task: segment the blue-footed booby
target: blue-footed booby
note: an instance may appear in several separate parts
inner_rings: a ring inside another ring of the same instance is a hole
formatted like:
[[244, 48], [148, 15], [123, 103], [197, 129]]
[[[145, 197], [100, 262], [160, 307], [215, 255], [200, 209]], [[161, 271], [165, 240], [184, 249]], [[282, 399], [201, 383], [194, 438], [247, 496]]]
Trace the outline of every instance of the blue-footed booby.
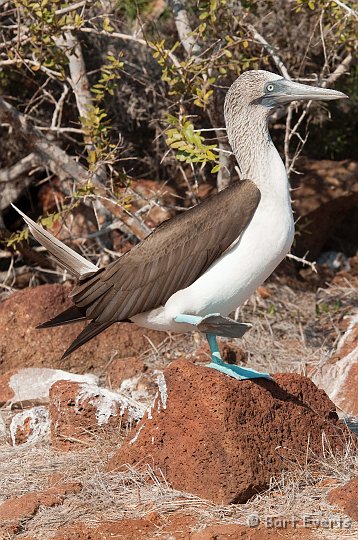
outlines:
[[45, 328], [71, 323], [86, 319], [91, 321], [74, 341], [64, 354], [66, 356], [116, 322], [131, 321], [145, 328], [183, 333], [198, 330], [207, 335], [212, 357], [210, 367], [238, 379], [270, 378], [269, 374], [222, 362], [215, 336], [241, 337], [251, 326], [231, 319], [227, 316], [247, 300], [269, 276], [290, 250], [294, 235], [294, 225], [287, 174], [283, 163], [271, 139], [268, 128], [268, 117], [276, 107], [297, 100], [332, 100], [348, 97], [339, 91], [300, 84], [266, 71], [245, 71], [231, 86], [226, 96], [224, 111], [228, 139], [236, 157], [243, 180], [237, 181], [219, 193], [157, 227], [155, 231], [124, 255], [104, 268], [99, 268], [66, 246], [21, 212], [33, 235], [61, 265], [78, 278], [78, 283], [71, 294], [74, 305], [39, 327]]

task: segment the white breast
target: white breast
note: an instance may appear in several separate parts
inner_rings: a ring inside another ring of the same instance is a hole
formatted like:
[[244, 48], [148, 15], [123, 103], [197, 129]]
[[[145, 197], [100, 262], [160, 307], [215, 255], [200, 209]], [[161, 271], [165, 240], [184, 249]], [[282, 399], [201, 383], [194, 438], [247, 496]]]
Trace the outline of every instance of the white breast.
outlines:
[[164, 330], [185, 331], [193, 329], [184, 324], [174, 323], [173, 318], [180, 313], [204, 316], [214, 312], [225, 316], [244, 303], [269, 276], [290, 250], [294, 235], [294, 225], [287, 179], [284, 167], [274, 147], [274, 151], [269, 165], [266, 170], [266, 182], [260, 187], [261, 199], [257, 209], [249, 225], [236, 242], [199, 278], [191, 285], [185, 289], [178, 291], [170, 297], [165, 306], [133, 317], [133, 321], [145, 327]]

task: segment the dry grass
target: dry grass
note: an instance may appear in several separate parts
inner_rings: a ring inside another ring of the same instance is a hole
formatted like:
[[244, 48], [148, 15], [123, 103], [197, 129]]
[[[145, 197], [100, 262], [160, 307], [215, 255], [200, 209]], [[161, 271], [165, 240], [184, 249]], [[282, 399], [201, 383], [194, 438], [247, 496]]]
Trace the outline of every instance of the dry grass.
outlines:
[[[262, 524], [271, 517], [278, 516], [289, 520], [296, 517], [298, 524], [306, 516], [314, 515], [318, 519], [348, 519], [329, 504], [326, 499], [327, 492], [334, 487], [342, 484], [358, 474], [358, 457], [349, 441], [341, 454], [334, 454], [326, 442], [324, 458], [317, 458], [305, 466], [299, 468], [296, 463], [291, 462], [288, 472], [283, 472], [279, 478], [272, 478], [269, 489], [245, 504], [226, 506], [215, 505], [198, 497], [171, 489], [159, 471], [154, 472], [150, 467], [144, 466], [140, 469], [130, 468], [121, 473], [103, 472], [108, 456], [114, 448], [102, 440], [95, 447], [80, 452], [58, 453], [48, 447], [23, 447], [2, 449], [0, 463], [0, 488], [3, 499], [31, 491], [48, 487], [48, 480], [54, 473], [63, 474], [66, 481], [82, 482], [83, 488], [80, 493], [68, 496], [62, 505], [50, 508], [42, 507], [33, 519], [24, 524], [23, 535], [31, 535], [41, 540], [50, 539], [57, 529], [78, 521], [93, 525], [108, 521], [144, 517], [153, 512], [166, 516], [177, 510], [196, 516], [198, 528], [211, 523], [234, 523], [247, 524], [253, 516], [258, 516]], [[349, 529], [339, 532], [339, 537], [357, 538], [358, 524], [351, 523]], [[317, 529], [317, 538], [337, 538], [337, 530]]]

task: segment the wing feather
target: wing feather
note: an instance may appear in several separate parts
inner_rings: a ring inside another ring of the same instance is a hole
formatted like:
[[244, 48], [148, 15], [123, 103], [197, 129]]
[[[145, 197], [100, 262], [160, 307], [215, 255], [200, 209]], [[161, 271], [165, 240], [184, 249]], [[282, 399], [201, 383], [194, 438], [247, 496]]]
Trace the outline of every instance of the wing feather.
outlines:
[[139, 244], [103, 270], [75, 288], [71, 295], [76, 305], [85, 310], [86, 316], [101, 324], [122, 320], [164, 304], [175, 292], [190, 285], [237, 239], [250, 221], [260, 201], [260, 191], [252, 181], [245, 180], [232, 184], [215, 196], [162, 224], [150, 235]]

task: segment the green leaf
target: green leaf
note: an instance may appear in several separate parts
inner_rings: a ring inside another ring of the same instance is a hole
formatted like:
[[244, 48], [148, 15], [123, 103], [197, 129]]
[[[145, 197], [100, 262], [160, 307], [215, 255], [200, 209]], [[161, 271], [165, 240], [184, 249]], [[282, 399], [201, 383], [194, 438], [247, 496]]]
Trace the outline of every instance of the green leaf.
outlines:
[[110, 24], [110, 21], [108, 17], [105, 17], [103, 20], [103, 30], [109, 33], [111, 33], [115, 30], [114, 29]]

